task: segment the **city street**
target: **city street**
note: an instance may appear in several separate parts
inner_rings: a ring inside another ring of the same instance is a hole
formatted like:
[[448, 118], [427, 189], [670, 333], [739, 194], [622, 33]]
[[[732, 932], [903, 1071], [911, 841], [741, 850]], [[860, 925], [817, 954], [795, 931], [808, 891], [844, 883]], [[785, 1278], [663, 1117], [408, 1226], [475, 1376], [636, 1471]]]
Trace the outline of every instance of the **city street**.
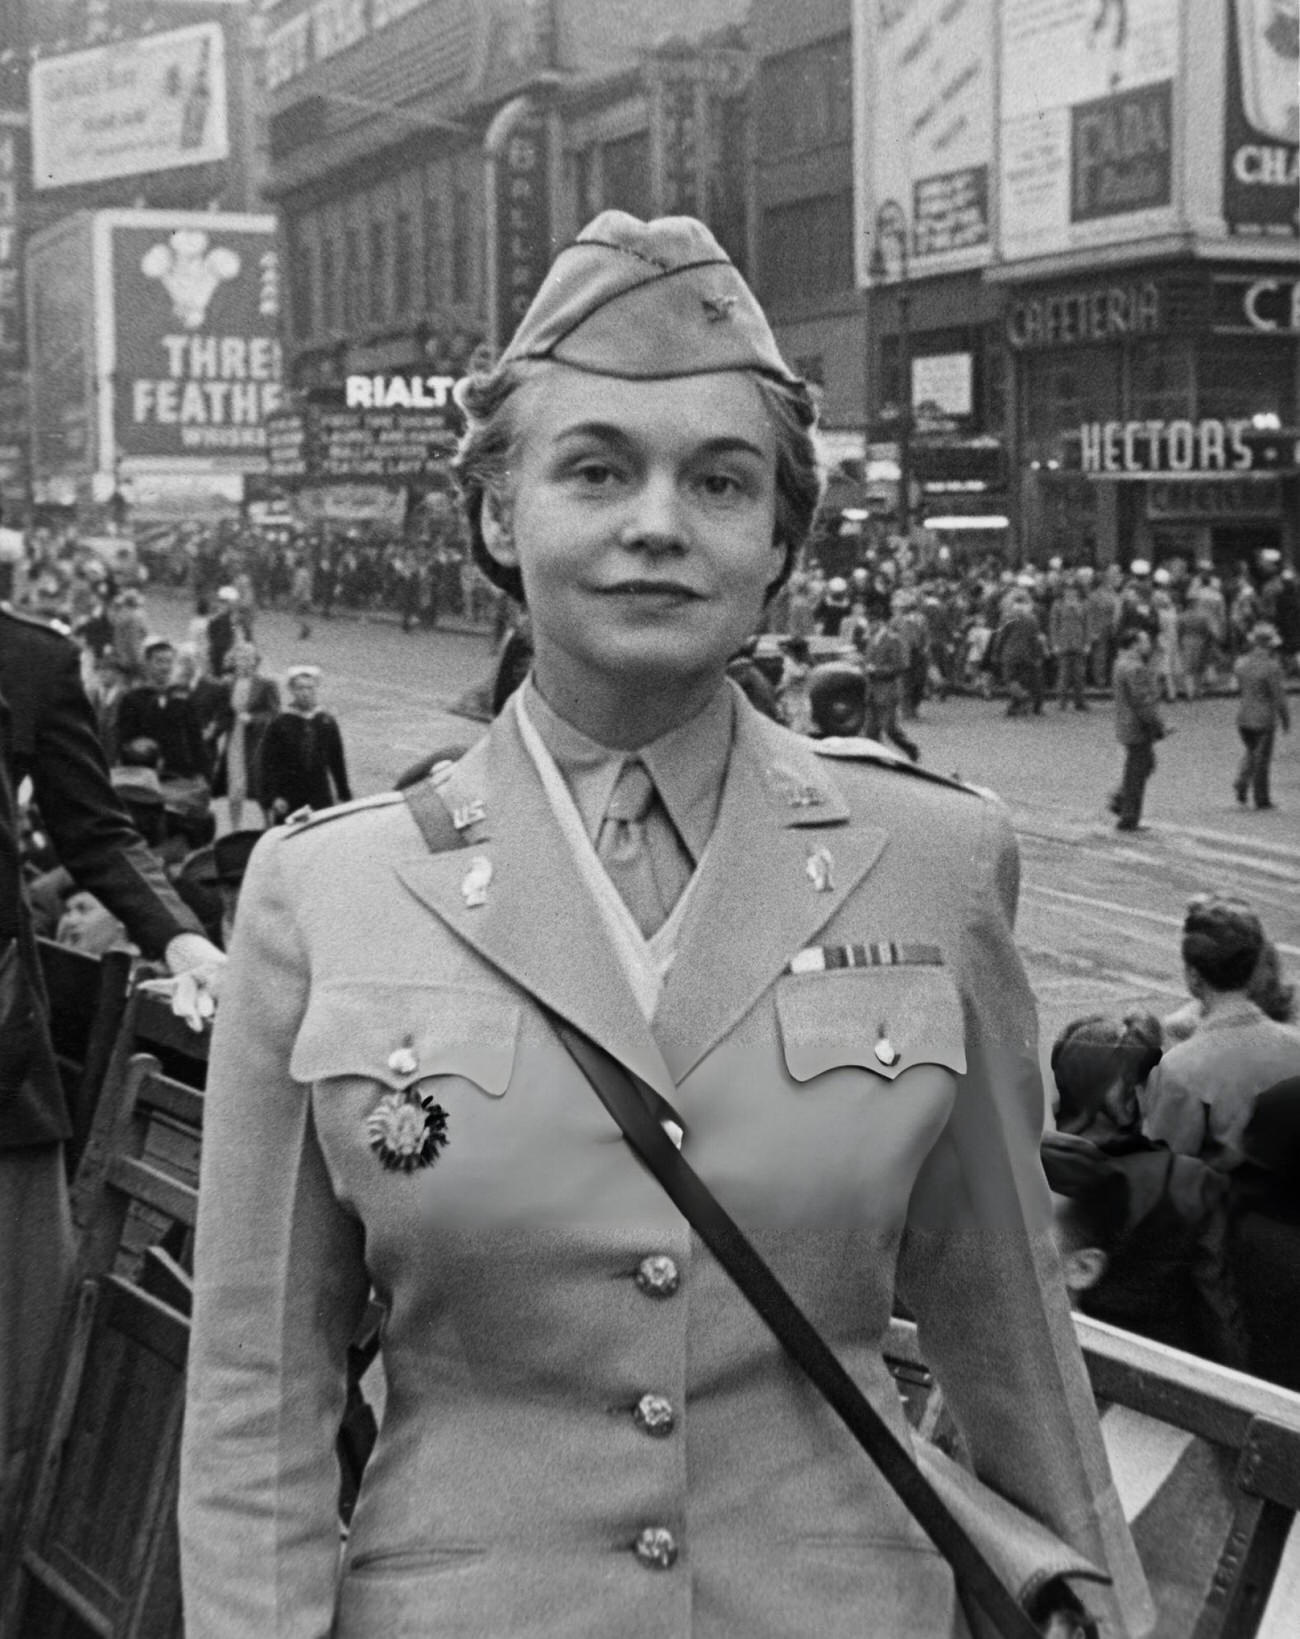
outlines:
[[[1141, 1005], [1165, 1013], [1183, 998], [1177, 931], [1189, 896], [1208, 887], [1238, 891], [1258, 907], [1291, 972], [1300, 968], [1300, 735], [1280, 737], [1274, 768], [1274, 812], [1239, 809], [1230, 790], [1238, 752], [1232, 700], [1216, 699], [1166, 708], [1172, 735], [1159, 747], [1159, 766], [1148, 788], [1147, 835], [1117, 836], [1104, 804], [1121, 764], [1109, 700], [1094, 700], [1089, 714], [1063, 713], [1050, 701], [1041, 716], [1007, 720], [1002, 702], [960, 698], [926, 704], [916, 732], [927, 765], [997, 790], [1011, 805], [1023, 852], [1023, 885], [1018, 935], [1040, 1004], [1045, 1051], [1063, 1024], [1082, 1013]], [[387, 788], [403, 769], [434, 748], [468, 744], [483, 726], [447, 709], [489, 669], [489, 644], [480, 636], [443, 631], [403, 633], [391, 620], [317, 620], [312, 640], [298, 642], [292, 616], [273, 612], [259, 615], [256, 633], [268, 675], [280, 675], [291, 659], [310, 658], [324, 668], [321, 703], [340, 718], [355, 792], [360, 796]], [[191, 610], [182, 594], [149, 593], [155, 623], [170, 636], [183, 636]]]

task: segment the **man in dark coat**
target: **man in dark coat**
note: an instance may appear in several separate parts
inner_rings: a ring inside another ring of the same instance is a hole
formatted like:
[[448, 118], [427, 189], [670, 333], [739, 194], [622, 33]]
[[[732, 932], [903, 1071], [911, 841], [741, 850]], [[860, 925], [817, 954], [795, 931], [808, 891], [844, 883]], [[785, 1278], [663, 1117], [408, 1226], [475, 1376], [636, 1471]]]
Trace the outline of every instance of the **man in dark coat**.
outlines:
[[113, 791], [96, 730], [94, 713], [82, 687], [77, 646], [52, 629], [0, 608], [0, 1247], [0, 1496], [13, 1484], [70, 1277], [73, 1249], [61, 1144], [72, 1130], [46, 1023], [46, 1002], [23, 884], [19, 850], [18, 787], [28, 777], [61, 864], [120, 921], [148, 957], [164, 957], [174, 974], [186, 972], [212, 996], [223, 959], [170, 888], [158, 862], [134, 830]]
[[150, 739], [158, 745], [161, 756], [160, 776], [163, 780], [209, 778], [210, 770], [197, 709], [188, 689], [172, 681], [176, 649], [166, 638], [150, 638], [144, 646], [146, 681], [129, 690], [121, 701], [118, 717], [119, 743], [126, 744], [138, 739]]
[[296, 665], [287, 672], [288, 706], [268, 724], [261, 744], [261, 799], [274, 823], [303, 808], [316, 810], [351, 800], [340, 730], [334, 717], [320, 709], [317, 703], [320, 669], [311, 665]]
[[1044, 688], [1043, 665], [1043, 637], [1031, 597], [1026, 592], [1009, 601], [1006, 618], [994, 639], [1003, 682], [1009, 696], [1007, 716], [1016, 716], [1031, 707], [1035, 714], [1041, 714]]
[[1152, 638], [1144, 625], [1130, 626], [1118, 636], [1119, 652], [1114, 678], [1117, 739], [1126, 752], [1120, 788], [1111, 799], [1112, 810], [1117, 816], [1116, 830], [1131, 832], [1142, 830], [1141, 815], [1145, 786], [1156, 765], [1154, 745], [1166, 732], [1158, 707], [1157, 685], [1147, 663], [1152, 650]]

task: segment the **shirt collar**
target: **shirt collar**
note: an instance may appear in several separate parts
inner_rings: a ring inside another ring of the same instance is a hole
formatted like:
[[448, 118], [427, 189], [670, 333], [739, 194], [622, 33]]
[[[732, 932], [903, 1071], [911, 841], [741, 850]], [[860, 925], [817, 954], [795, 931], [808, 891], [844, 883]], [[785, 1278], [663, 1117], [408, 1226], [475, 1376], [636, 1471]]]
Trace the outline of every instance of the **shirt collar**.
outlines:
[[696, 864], [702, 855], [716, 823], [733, 738], [735, 708], [732, 690], [723, 683], [702, 712], [634, 753], [603, 746], [560, 717], [543, 697], [531, 674], [524, 685], [524, 703], [530, 719], [570, 790], [589, 838], [595, 843], [616, 782], [626, 761], [641, 761], [649, 771], [665, 809]]

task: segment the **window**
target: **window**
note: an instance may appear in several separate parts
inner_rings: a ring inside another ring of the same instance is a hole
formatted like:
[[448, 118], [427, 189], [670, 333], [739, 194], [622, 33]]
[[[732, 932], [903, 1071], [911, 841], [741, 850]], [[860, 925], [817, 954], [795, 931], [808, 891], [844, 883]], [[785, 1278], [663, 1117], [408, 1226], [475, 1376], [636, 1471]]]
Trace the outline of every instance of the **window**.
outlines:
[[1260, 414], [1278, 415], [1283, 425], [1291, 425], [1296, 363], [1296, 347], [1279, 346], [1273, 338], [1227, 337], [1201, 341], [1197, 361], [1197, 414], [1203, 418], [1247, 419]]
[[471, 278], [471, 209], [469, 192], [464, 186], [456, 185], [452, 193], [451, 253], [451, 297], [454, 302], [463, 303], [469, 301]]
[[763, 219], [760, 283], [764, 302], [782, 303], [823, 296], [851, 289], [854, 282], [852, 235], [853, 212], [851, 194], [847, 191], [801, 200], [766, 210]]
[[414, 253], [413, 230], [410, 213], [405, 209], [399, 209], [395, 216], [393, 251], [393, 292], [394, 310], [398, 316], [404, 317], [410, 314], [413, 308], [414, 282]]
[[444, 249], [440, 203], [436, 197], [427, 194], [423, 207], [424, 310], [428, 312], [441, 305], [445, 297], [445, 280]]
[[340, 308], [335, 247], [334, 241], [326, 236], [322, 241], [320, 262], [321, 270], [321, 315], [322, 329], [327, 333], [336, 333], [340, 327]]
[[290, 231], [290, 307], [293, 333], [296, 338], [303, 339], [313, 335], [316, 326], [314, 260], [311, 244], [307, 243], [300, 226]]
[[759, 98], [758, 140], [761, 160], [774, 162], [830, 144], [850, 142], [852, 135], [852, 78], [850, 38], [847, 34], [774, 57], [761, 70]]
[[1130, 414], [1139, 419], [1179, 419], [1191, 416], [1193, 399], [1192, 353], [1190, 342], [1166, 338], [1134, 343], [1130, 355]]
[[650, 152], [648, 132], [637, 132], [628, 136], [604, 143], [602, 147], [602, 203], [604, 208], [621, 209], [641, 218], [648, 218], [653, 214], [650, 197]]
[[368, 316], [372, 323], [383, 323], [389, 316], [388, 265], [388, 223], [380, 218], [371, 220], [369, 236]]
[[1061, 439], [1068, 435], [1077, 435], [1083, 422], [1114, 420], [1121, 412], [1121, 348], [1101, 346], [1028, 354], [1023, 357], [1022, 433], [1024, 450], [1029, 459], [1051, 460], [1061, 458]]
[[357, 331], [363, 323], [365, 281], [360, 232], [354, 225], [345, 229], [344, 241], [345, 269], [344, 273], [343, 328], [350, 333]]

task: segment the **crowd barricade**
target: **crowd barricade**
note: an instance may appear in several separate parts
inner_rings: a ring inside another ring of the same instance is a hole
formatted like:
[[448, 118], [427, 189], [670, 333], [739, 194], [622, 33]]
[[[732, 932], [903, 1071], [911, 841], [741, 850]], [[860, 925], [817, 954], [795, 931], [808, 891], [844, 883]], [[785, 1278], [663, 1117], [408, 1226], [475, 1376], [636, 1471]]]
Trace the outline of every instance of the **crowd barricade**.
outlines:
[[[1300, 1603], [1300, 1395], [1078, 1314], [1075, 1321], [1101, 1418], [1101, 1428], [1120, 1499], [1150, 1586], [1158, 1617], [1150, 1639], [1294, 1639]], [[886, 1352], [914, 1426], [951, 1452], [961, 1445], [921, 1357], [914, 1326], [898, 1319], [892, 1323]]]

